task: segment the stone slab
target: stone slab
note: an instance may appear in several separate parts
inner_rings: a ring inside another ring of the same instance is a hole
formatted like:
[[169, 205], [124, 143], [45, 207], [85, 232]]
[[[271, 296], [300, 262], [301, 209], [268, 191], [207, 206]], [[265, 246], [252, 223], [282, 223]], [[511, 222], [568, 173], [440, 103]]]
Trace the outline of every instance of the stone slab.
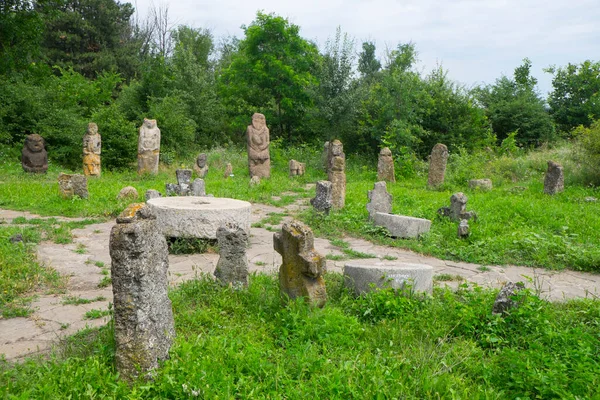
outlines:
[[344, 269], [344, 279], [345, 285], [353, 290], [358, 295], [366, 293], [371, 291], [375, 288], [382, 288], [405, 289], [409, 284], [412, 291], [417, 292], [432, 293], [433, 285], [433, 267], [425, 264], [389, 262], [382, 261], [368, 264], [358, 263], [346, 263]]
[[184, 197], [167, 197], [151, 199], [147, 201], [152, 213], [156, 216], [157, 224], [163, 235], [170, 237], [195, 238], [216, 239], [216, 232], [219, 227], [229, 223], [239, 226], [249, 234], [250, 230], [251, 204], [245, 201], [227, 198], [188, 196]]
[[415, 238], [422, 234], [429, 232], [431, 225], [431, 220], [405, 216], [386, 213], [376, 212], [373, 216], [373, 221], [375, 225], [384, 227], [390, 231], [391, 236], [399, 238]]

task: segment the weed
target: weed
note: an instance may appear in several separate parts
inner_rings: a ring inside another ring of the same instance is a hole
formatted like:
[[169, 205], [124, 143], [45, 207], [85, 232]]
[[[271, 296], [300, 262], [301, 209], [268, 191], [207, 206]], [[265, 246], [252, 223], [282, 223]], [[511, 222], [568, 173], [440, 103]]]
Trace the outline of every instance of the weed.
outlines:
[[254, 264], [258, 266], [263, 266], [267, 265], [267, 263], [262, 261], [255, 261]]
[[398, 257], [389, 255], [383, 255], [385, 256], [381, 257], [384, 260], [393, 261], [398, 259]]
[[188, 238], [176, 238], [172, 237], [167, 239], [167, 242], [169, 246], [169, 254], [193, 254], [206, 253], [208, 252], [213, 253], [218, 252], [216, 240], [210, 239]]
[[100, 268], [104, 268], [105, 264], [104, 262], [100, 261], [96, 261], [95, 260], [94, 265]]
[[477, 266], [477, 270], [481, 271], [482, 272], [487, 272], [491, 271], [491, 268], [483, 265], [478, 267]]
[[88, 251], [87, 250], [85, 245], [80, 243], [81, 244], [78, 244], [76, 249], [74, 251], [75, 253], [80, 254], [84, 254]]
[[75, 305], [88, 304], [94, 302], [100, 301], [104, 301], [107, 299], [103, 296], [98, 296], [92, 299], [87, 299], [76, 296], [67, 296], [63, 298], [62, 303], [64, 305]]
[[439, 274], [434, 276], [433, 279], [435, 281], [441, 281], [439, 282], [446, 281], [463, 281], [464, 277], [461, 276], [456, 274], [456, 275], [449, 274], [447, 273], [442, 273], [444, 274]]
[[104, 276], [98, 284], [97, 287], [100, 288], [104, 288], [110, 286], [112, 283], [112, 281], [110, 277], [108, 276]]
[[328, 260], [338, 261], [347, 260], [348, 258], [346, 255], [342, 255], [330, 253], [329, 253], [324, 257]]
[[98, 319], [111, 314], [113, 312], [110, 310], [105, 310], [94, 309], [87, 311], [84, 316], [84, 319]]

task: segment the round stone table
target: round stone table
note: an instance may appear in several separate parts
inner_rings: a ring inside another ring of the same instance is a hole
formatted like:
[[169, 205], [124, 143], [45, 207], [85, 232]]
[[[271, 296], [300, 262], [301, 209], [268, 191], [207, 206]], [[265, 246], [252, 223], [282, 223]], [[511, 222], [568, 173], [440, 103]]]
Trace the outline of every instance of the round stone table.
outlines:
[[229, 223], [239, 226], [249, 234], [250, 230], [251, 204], [245, 201], [227, 198], [184, 196], [153, 198], [146, 202], [157, 219], [157, 225], [165, 237], [197, 238], [216, 239], [216, 232], [219, 227]]

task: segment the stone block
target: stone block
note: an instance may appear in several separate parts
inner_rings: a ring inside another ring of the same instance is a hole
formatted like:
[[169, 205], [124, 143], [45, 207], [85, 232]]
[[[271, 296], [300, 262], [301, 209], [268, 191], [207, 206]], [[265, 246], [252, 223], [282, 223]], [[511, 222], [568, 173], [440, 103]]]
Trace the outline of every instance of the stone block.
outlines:
[[378, 212], [373, 215], [373, 221], [375, 225], [385, 227], [390, 233], [391, 237], [404, 238], [415, 238], [422, 234], [429, 232], [431, 225], [431, 220], [392, 214]]
[[493, 186], [492, 181], [489, 179], [473, 179], [468, 181], [469, 188], [474, 189], [478, 189], [483, 191], [487, 191], [492, 190]]
[[346, 286], [354, 291], [355, 294], [360, 295], [371, 291], [377, 288], [391, 288], [401, 290], [407, 289], [410, 285], [410, 290], [416, 292], [431, 293], [433, 288], [433, 267], [428, 265], [411, 263], [385, 262], [384, 261], [373, 263], [347, 263], [344, 268], [344, 281]]

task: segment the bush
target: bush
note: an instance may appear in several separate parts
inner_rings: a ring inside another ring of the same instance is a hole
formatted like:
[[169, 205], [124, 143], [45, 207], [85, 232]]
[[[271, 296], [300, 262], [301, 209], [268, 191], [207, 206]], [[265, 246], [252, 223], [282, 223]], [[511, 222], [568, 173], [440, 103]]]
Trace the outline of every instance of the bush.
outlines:
[[573, 130], [572, 134], [576, 141], [574, 148], [573, 157], [577, 163], [579, 168], [577, 168], [579, 181], [584, 184], [588, 184], [596, 186], [600, 185], [600, 120], [595, 120], [588, 129], [581, 125]]
[[100, 109], [92, 116], [92, 120], [97, 123], [102, 140], [102, 167], [108, 169], [119, 169], [128, 167], [135, 162], [137, 154], [137, 128], [135, 123], [128, 121], [118, 104], [113, 103], [110, 106]]

